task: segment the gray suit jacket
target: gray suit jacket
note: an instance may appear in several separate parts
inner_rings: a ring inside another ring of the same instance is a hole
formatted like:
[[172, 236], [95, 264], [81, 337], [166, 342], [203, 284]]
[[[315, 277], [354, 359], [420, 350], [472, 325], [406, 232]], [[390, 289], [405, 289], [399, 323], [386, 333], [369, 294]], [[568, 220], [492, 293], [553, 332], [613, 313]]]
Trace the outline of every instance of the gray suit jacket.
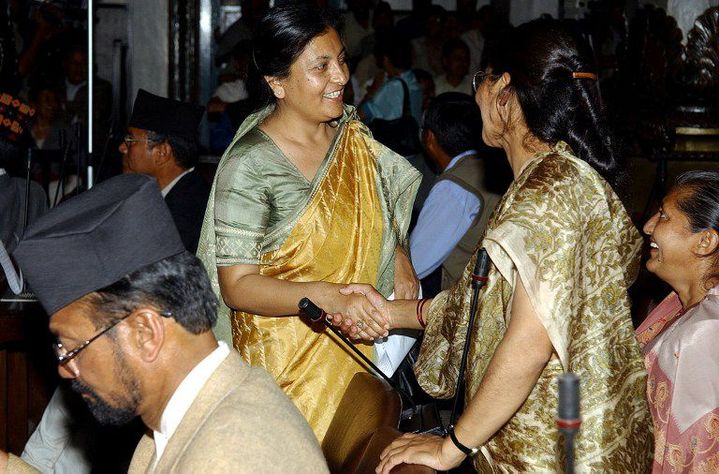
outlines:
[[[12, 253], [22, 235], [25, 207], [25, 191], [26, 183], [24, 179], [11, 177], [4, 173], [0, 178], [0, 239], [5, 245], [8, 253]], [[38, 183], [31, 181], [30, 186], [30, 198], [28, 212], [28, 225], [48, 209], [45, 192]]]
[[[156, 467], [156, 473], [244, 473], [270, 472], [285, 473], [323, 473], [328, 471], [322, 452], [312, 430], [293, 404], [264, 370], [248, 366], [234, 350], [216, 370], [202, 389], [171, 438]], [[129, 473], [134, 474], [152, 472], [155, 456], [155, 445], [150, 433], [142, 438], [133, 457]]]

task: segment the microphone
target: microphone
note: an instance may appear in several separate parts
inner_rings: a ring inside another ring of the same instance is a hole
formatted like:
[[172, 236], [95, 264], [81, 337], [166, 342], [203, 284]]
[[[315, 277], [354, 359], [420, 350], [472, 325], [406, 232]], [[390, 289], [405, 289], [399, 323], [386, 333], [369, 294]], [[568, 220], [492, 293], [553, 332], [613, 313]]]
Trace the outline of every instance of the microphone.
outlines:
[[470, 313], [464, 346], [462, 354], [455, 392], [455, 398], [447, 432], [452, 430], [456, 422], [459, 415], [459, 396], [463, 382], [464, 374], [466, 367], [472, 331], [474, 324], [477, 308], [479, 293], [488, 280], [488, 275], [490, 267], [491, 261], [485, 248], [481, 247], [477, 252], [477, 258], [471, 278], [472, 280], [471, 284], [473, 291]]
[[485, 248], [481, 248], [478, 252], [477, 259], [472, 276], [472, 287], [475, 291], [481, 288], [488, 280], [488, 274], [491, 261]]
[[414, 408], [414, 403], [411, 397], [395, 383], [364, 354], [335, 327], [327, 320], [327, 313], [316, 305], [308, 297], [303, 297], [300, 301], [298, 305], [301, 312], [309, 317], [310, 321], [314, 323], [322, 322], [336, 335], [358, 356], [375, 372], [381, 376], [395, 391], [405, 397]]
[[322, 309], [316, 306], [309, 298], [305, 297], [300, 300], [298, 306], [301, 312], [308, 316], [310, 320], [314, 323], [321, 322], [327, 322], [326, 317], [326, 313]]
[[579, 384], [579, 379], [574, 373], [566, 373], [558, 376], [559, 396], [559, 401], [557, 422], [560, 428], [578, 428], [582, 421], [579, 418], [580, 403]]
[[558, 412], [556, 420], [557, 427], [564, 436], [566, 456], [566, 473], [570, 474], [574, 473], [574, 440], [575, 436], [578, 431], [582, 421], [580, 417], [580, 399], [579, 380], [578, 376], [573, 373], [564, 373], [558, 377], [558, 387], [559, 391]]

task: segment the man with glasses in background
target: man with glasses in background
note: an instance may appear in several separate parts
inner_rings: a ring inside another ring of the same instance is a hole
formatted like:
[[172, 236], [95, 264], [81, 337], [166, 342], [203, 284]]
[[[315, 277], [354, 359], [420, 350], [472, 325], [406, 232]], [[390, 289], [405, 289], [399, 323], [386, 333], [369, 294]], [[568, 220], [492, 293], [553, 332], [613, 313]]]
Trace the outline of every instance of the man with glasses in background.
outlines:
[[186, 249], [192, 253], [196, 251], [210, 189], [207, 183], [195, 169], [198, 162], [197, 132], [203, 113], [203, 107], [158, 96], [140, 89], [135, 100], [131, 117], [128, 124], [128, 132], [119, 147], [122, 156], [123, 173], [136, 173], [148, 175], [156, 179], [174, 220]]
[[[132, 473], [147, 472], [328, 472], [314, 433], [299, 412], [265, 371], [248, 366], [235, 351], [215, 339], [212, 329], [217, 317], [217, 301], [204, 268], [197, 258], [185, 250], [156, 184], [150, 178], [137, 175], [123, 175], [109, 180], [59, 206], [29, 227], [14, 255], [29, 284], [50, 317], [50, 330], [54, 335], [59, 374], [79, 393], [96, 419], [102, 424], [121, 425], [139, 416], [150, 431], [139, 442], [128, 471]], [[0, 472], [36, 472], [17, 457], [0, 452]], [[44, 472], [53, 469], [38, 465]]]

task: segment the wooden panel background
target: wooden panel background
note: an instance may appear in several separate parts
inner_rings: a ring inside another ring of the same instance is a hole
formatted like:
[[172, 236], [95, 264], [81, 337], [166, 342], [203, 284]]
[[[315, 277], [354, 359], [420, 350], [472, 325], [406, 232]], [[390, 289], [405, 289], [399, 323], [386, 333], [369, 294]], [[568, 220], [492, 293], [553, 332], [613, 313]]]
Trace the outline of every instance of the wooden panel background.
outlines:
[[57, 383], [56, 367], [52, 354], [51, 343], [52, 339], [47, 328], [47, 317], [41, 307], [36, 303], [10, 304], [0, 302], [0, 449], [20, 455], [29, 436], [34, 430]]

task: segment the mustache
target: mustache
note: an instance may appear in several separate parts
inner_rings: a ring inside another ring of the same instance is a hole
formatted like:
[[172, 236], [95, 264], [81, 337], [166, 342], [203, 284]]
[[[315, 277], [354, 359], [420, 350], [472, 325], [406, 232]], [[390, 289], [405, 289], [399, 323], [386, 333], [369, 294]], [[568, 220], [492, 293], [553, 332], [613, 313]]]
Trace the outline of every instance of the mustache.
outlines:
[[96, 392], [92, 388], [76, 379], [71, 380], [71, 388], [77, 393], [81, 395], [89, 395], [98, 400], [100, 399]]

